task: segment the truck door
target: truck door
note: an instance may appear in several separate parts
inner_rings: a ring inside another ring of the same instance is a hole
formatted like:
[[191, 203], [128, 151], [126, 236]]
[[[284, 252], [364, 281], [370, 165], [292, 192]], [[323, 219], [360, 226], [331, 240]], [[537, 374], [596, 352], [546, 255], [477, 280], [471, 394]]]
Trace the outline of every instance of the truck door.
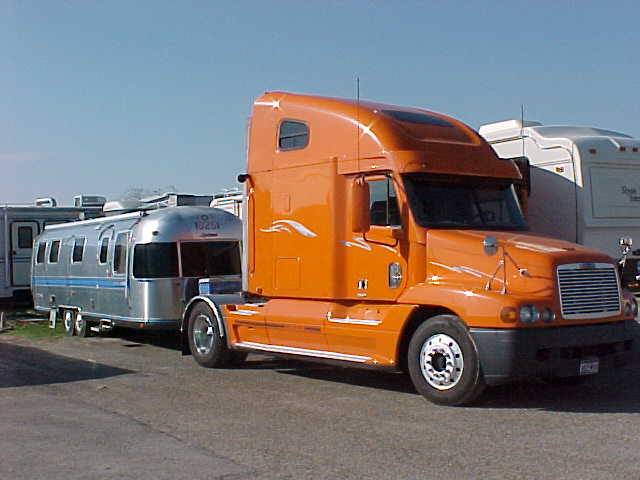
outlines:
[[376, 175], [368, 178], [370, 197], [369, 205], [370, 211], [370, 230], [361, 237], [348, 242], [350, 270], [355, 277], [350, 279], [349, 289], [359, 298], [376, 301], [393, 301], [398, 297], [405, 282], [406, 272], [406, 261], [401, 252], [401, 240], [403, 228], [398, 199], [395, 191], [393, 179], [389, 177]]
[[28, 286], [30, 283], [30, 263], [34, 239], [38, 233], [38, 222], [26, 221], [24, 222], [15, 222], [11, 224], [11, 254], [12, 276], [12, 286]]

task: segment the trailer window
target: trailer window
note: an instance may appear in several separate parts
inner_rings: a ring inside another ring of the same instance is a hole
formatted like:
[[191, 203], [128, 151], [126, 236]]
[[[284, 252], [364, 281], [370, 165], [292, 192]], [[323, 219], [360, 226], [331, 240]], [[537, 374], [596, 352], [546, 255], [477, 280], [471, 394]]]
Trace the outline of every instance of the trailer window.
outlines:
[[108, 250], [109, 242], [109, 237], [104, 237], [101, 242], [99, 256], [99, 263], [104, 265], [107, 261]]
[[31, 249], [33, 245], [33, 228], [30, 226], [26, 226], [22, 227], [18, 227], [17, 232], [17, 238], [18, 248], [23, 249]]
[[59, 258], [60, 244], [60, 240], [54, 240], [51, 244], [51, 246], [49, 254], [49, 263], [57, 263]]
[[126, 272], [126, 252], [127, 232], [124, 232], [117, 235], [116, 242], [114, 247], [113, 268], [114, 272], [118, 274], [122, 274]]
[[182, 266], [182, 277], [203, 277], [223, 275], [235, 275], [240, 274], [241, 268], [239, 246], [239, 242], [223, 241], [215, 242], [183, 242], [180, 247]]
[[134, 249], [133, 266], [133, 276], [137, 278], [170, 278], [179, 276], [177, 245], [176, 243], [153, 243], [147, 244], [136, 245]]
[[81, 262], [83, 258], [85, 239], [85, 237], [78, 237], [74, 239], [72, 255], [72, 263], [76, 263]]
[[280, 150], [288, 150], [301, 149], [307, 146], [309, 135], [309, 128], [305, 123], [297, 121], [284, 121], [280, 124], [279, 133], [279, 141], [278, 145]]
[[39, 242], [36, 257], [36, 263], [39, 264], [43, 263], [45, 259], [46, 242]]

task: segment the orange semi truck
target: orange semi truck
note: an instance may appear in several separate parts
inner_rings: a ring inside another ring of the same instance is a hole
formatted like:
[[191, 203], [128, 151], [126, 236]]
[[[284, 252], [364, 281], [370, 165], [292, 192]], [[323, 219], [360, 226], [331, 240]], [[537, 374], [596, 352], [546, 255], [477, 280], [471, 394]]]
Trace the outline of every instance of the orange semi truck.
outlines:
[[528, 234], [518, 194], [523, 180], [514, 162], [499, 159], [489, 145], [473, 129], [450, 117], [422, 109], [269, 91], [254, 102], [248, 133], [247, 173], [238, 177], [245, 187], [243, 282], [242, 300], [231, 303], [213, 295], [199, 295], [186, 307], [182, 328], [184, 349], [205, 367], [219, 367], [244, 357], [246, 352], [263, 352], [408, 372], [417, 390], [435, 404], [460, 405], [473, 401], [485, 387], [523, 378], [557, 378], [571, 381], [627, 363], [632, 360], [635, 299], [621, 289], [615, 262], [608, 256], [576, 244]]

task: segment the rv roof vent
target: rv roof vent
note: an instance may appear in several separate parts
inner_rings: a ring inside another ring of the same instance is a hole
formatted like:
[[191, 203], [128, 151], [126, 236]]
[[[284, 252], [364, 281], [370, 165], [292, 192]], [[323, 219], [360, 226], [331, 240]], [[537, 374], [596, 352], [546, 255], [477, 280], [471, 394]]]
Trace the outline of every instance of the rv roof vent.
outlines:
[[481, 136], [485, 136], [484, 135], [504, 130], [517, 129], [528, 127], [542, 126], [542, 123], [535, 121], [523, 120], [515, 119], [509, 120], [481, 125], [478, 130]]
[[135, 211], [140, 209], [140, 204], [139, 200], [134, 200], [131, 199], [127, 200], [121, 200], [109, 201], [104, 204], [103, 208], [103, 212], [107, 215], [113, 215], [125, 213]]
[[106, 198], [102, 196], [94, 195], [87, 195], [81, 194], [83, 195], [78, 195], [74, 196], [74, 207], [95, 207], [102, 208], [106, 202]]
[[180, 194], [172, 192], [167, 193], [155, 196], [144, 198], [140, 201], [140, 208], [149, 209], [177, 206], [208, 206], [213, 197], [209, 195]]
[[38, 207], [54, 207], [58, 206], [56, 200], [52, 197], [45, 197], [41, 198], [37, 198], [35, 201], [35, 205]]

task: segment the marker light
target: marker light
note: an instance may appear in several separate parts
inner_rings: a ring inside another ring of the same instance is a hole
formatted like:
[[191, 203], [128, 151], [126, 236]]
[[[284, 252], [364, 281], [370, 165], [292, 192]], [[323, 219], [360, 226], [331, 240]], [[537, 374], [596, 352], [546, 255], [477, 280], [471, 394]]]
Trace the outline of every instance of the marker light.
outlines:
[[517, 310], [513, 307], [505, 307], [501, 310], [500, 314], [500, 318], [503, 322], [508, 323], [512, 323], [516, 321], [518, 317], [517, 312]]

